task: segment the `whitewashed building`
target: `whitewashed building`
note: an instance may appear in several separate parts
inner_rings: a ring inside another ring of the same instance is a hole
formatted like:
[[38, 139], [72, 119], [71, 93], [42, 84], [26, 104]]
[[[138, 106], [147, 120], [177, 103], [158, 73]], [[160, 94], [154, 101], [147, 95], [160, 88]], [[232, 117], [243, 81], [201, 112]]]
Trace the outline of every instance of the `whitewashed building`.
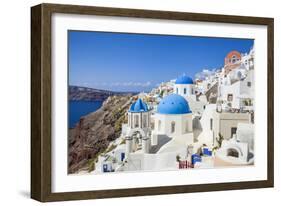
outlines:
[[254, 160], [254, 133], [253, 124], [249, 123], [239, 123], [237, 127], [237, 132], [232, 138], [228, 140], [224, 140], [221, 147], [217, 152], [217, 156], [224, 161], [234, 165], [249, 164], [253, 164]]
[[184, 74], [184, 75], [178, 77], [175, 82], [174, 87], [174, 94], [177, 94], [183, 97], [187, 100], [192, 111], [194, 115], [201, 115], [204, 109], [204, 107], [207, 103], [207, 99], [205, 95], [203, 94], [199, 94], [195, 92], [196, 90], [196, 86], [193, 81], [191, 77], [189, 77]]
[[157, 144], [159, 139], [161, 135], [166, 135], [169, 137], [175, 138], [179, 141], [186, 143], [193, 143], [193, 135], [191, 135], [193, 130], [192, 121], [192, 113], [189, 107], [189, 105], [185, 98], [179, 95], [175, 94], [171, 94], [163, 99], [159, 104], [157, 109], [157, 113], [155, 114], [154, 121], [155, 126], [152, 132], [152, 144]]
[[124, 161], [117, 169], [117, 171], [156, 170], [178, 169], [178, 164], [175, 157], [187, 158], [187, 149], [189, 145], [193, 143], [193, 136], [192, 113], [186, 99], [180, 95], [176, 94], [171, 94], [162, 99], [157, 108], [156, 113], [152, 116], [151, 111], [145, 102], [139, 99], [132, 104], [128, 112], [128, 124], [123, 125], [123, 129], [122, 134], [126, 136], [125, 140], [126, 156]]
[[[254, 59], [253, 54], [253, 49], [248, 55], [243, 56], [237, 52], [234, 54], [240, 57], [235, 59], [235, 64], [226, 64], [219, 80], [218, 89], [218, 96], [219, 104], [221, 104], [223, 110], [235, 109], [239, 110], [252, 111], [254, 104], [254, 90], [255, 86], [254, 75], [254, 68], [253, 63]], [[231, 56], [232, 52], [226, 56]], [[228, 62], [227, 57], [225, 62]]]
[[140, 149], [145, 153], [148, 153], [150, 148], [150, 125], [151, 109], [149, 109], [146, 103], [145, 103], [139, 98], [138, 100], [131, 105], [129, 110], [128, 113], [128, 124], [122, 127], [122, 129], [126, 131], [122, 134], [125, 135], [126, 141], [126, 154], [136, 151]]
[[[131, 104], [127, 114], [128, 118], [128, 122], [122, 125], [121, 138], [124, 144], [116, 144], [117, 146], [110, 156], [116, 161], [112, 163], [111, 159], [107, 158], [103, 160], [107, 171], [136, 171], [140, 170], [151, 171], [157, 171], [173, 169], [179, 169], [180, 165], [178, 159], [191, 162], [194, 154], [200, 159], [196, 164], [192, 163], [195, 168], [214, 167], [217, 162], [213, 160], [217, 158], [230, 164], [252, 164], [254, 155], [253, 132], [254, 90], [254, 50], [250, 50], [249, 54], [242, 54], [236, 51], [229, 52], [225, 59], [225, 64], [223, 68], [218, 70], [204, 70], [203, 73], [206, 74], [206, 79], [194, 82], [193, 79], [184, 74], [173, 80], [167, 82], [163, 82], [149, 93], [143, 93], [139, 95], [139, 99]], [[214, 101], [209, 101], [214, 91], [216, 97]], [[209, 155], [202, 152], [202, 148], [207, 148]], [[224, 138], [221, 142], [217, 142], [219, 136]]]

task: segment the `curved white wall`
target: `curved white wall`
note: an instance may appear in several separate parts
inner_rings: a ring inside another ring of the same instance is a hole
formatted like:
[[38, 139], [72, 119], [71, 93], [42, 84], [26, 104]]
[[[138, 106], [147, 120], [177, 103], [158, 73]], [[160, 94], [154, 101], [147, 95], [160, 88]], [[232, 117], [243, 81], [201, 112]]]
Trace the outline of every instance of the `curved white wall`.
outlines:
[[[168, 136], [177, 136], [182, 135], [187, 133], [192, 132], [192, 127], [193, 129], [192, 122], [192, 113], [186, 114], [160, 114], [156, 113], [155, 116], [155, 127], [154, 132], [160, 134], [165, 134]], [[172, 131], [172, 122], [176, 123], [175, 124], [175, 129], [173, 133]]]

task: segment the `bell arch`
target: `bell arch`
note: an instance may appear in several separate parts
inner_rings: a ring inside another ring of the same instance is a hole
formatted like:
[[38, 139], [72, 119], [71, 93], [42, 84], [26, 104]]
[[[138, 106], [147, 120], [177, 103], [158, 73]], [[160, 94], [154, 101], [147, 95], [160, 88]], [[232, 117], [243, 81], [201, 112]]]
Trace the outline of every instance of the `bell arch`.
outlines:
[[135, 128], [130, 130], [126, 139], [126, 145], [128, 149], [127, 148], [128, 153], [134, 152], [140, 149], [145, 153], [149, 153], [150, 143], [150, 141], [149, 134], [142, 129], [140, 128]]
[[133, 128], [135, 129], [131, 129], [128, 134], [128, 136], [132, 136], [136, 133], [140, 133], [142, 137], [145, 137], [146, 136], [144, 130], [140, 128]]
[[230, 145], [225, 148], [226, 156], [230, 156], [234, 157], [239, 158], [243, 156], [243, 154], [242, 150], [238, 147], [234, 145]]

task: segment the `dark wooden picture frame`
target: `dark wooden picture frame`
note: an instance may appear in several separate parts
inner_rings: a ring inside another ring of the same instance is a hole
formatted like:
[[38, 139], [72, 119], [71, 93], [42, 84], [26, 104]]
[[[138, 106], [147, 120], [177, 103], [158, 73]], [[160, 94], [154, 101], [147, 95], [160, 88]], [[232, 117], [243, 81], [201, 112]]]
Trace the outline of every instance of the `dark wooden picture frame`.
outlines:
[[[273, 187], [274, 183], [274, 81], [273, 56], [274, 36], [274, 20], [271, 18], [249, 17], [207, 14], [143, 10], [99, 7], [68, 5], [46, 4], [41, 4], [31, 8], [31, 197], [42, 202], [86, 199], [133, 196], [196, 192], [228, 190], [258, 188]], [[58, 193], [51, 192], [51, 180], [52, 176], [51, 163], [51, 123], [52, 119], [51, 110], [51, 97], [52, 99], [51, 86], [51, 16], [55, 13], [61, 13], [85, 15], [95, 15], [159, 19], [178, 20], [199, 22], [215, 22], [239, 24], [264, 25], [267, 26], [267, 51], [268, 57], [267, 62], [268, 88], [268, 105], [267, 112], [268, 123], [267, 140], [268, 144], [267, 149], [267, 180], [261, 181], [254, 181], [223, 183], [191, 185], [154, 187], [145, 188], [123, 189], [89, 191]]]

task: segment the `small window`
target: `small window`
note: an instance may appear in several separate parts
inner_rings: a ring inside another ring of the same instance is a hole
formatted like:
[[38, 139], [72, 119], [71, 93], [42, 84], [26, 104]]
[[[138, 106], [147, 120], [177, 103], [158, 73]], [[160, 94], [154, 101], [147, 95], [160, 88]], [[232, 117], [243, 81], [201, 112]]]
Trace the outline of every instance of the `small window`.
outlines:
[[232, 127], [231, 130], [231, 136], [232, 138], [235, 133], [236, 135], [237, 127]]
[[237, 58], [234, 54], [232, 57], [232, 63], [236, 63], [237, 59]]
[[251, 82], [247, 82], [247, 86], [250, 87], [251, 87]]
[[171, 133], [174, 133], [175, 131], [175, 124], [174, 120], [171, 124]]
[[184, 88], [184, 94], [186, 94], [186, 88]]
[[227, 101], [233, 101], [233, 94], [228, 94], [227, 97]]

